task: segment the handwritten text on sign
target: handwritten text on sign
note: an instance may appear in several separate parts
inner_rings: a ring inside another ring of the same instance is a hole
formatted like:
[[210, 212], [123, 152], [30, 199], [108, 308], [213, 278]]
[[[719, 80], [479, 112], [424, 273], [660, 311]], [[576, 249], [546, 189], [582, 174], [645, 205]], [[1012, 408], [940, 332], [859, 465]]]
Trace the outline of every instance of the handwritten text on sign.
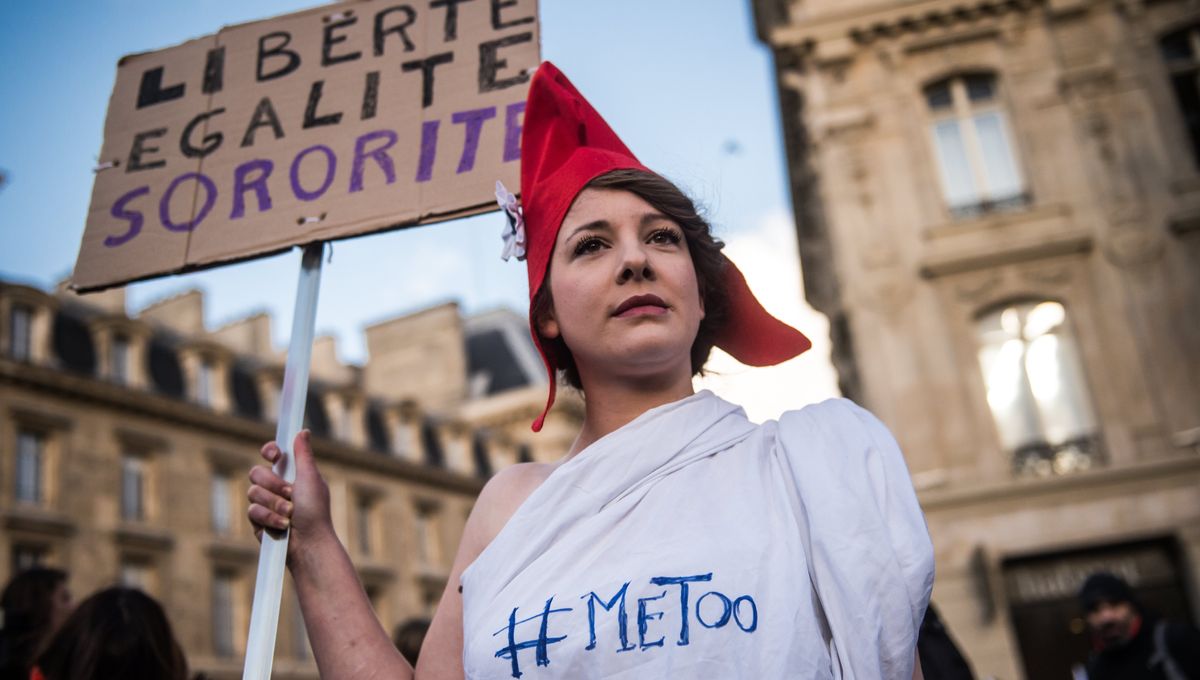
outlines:
[[269, 253], [297, 244], [468, 215], [489, 208], [496, 178], [516, 187], [520, 134], [528, 79], [539, 61], [535, 0], [429, 0], [404, 4], [360, 0], [239, 26], [166, 50], [123, 58], [118, 69], [88, 221], [73, 281], [76, 288], [89, 289]]

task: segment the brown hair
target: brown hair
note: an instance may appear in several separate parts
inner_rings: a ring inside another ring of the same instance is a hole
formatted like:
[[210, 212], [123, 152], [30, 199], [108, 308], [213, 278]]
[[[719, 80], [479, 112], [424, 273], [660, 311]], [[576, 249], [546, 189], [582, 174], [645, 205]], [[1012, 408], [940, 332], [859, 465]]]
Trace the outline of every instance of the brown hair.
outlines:
[[112, 587], [96, 593], [84, 600], [66, 621], [38, 659], [38, 666], [47, 680], [103, 680], [109, 678], [136, 678], [148, 680], [187, 680], [187, 666], [183, 651], [174, 636], [164, 611], [157, 601], [139, 590], [121, 587]]
[[27, 678], [35, 655], [39, 647], [52, 632], [51, 617], [54, 593], [67, 582], [67, 573], [55, 568], [35, 567], [22, 572], [13, 578], [4, 589], [0, 602], [3, 609], [3, 626], [0, 632], [0, 672], [4, 673], [3, 677], [18, 677]]
[[[715, 341], [719, 329], [724, 325], [729, 303], [728, 292], [722, 284], [722, 276], [726, 261], [720, 251], [724, 244], [712, 236], [710, 225], [699, 213], [693, 201], [671, 182], [660, 176], [643, 170], [622, 169], [608, 172], [593, 180], [583, 187], [627, 191], [639, 197], [673, 221], [681, 228], [688, 247], [705, 313], [690, 352], [692, 375], [701, 374]], [[538, 339], [543, 349], [569, 385], [578, 389], [583, 388], [578, 370], [568, 347], [561, 337], [550, 339], [540, 335]], [[530, 311], [536, 328], [540, 320], [547, 318], [554, 306], [549, 284], [551, 272], [547, 272], [544, 282], [533, 298]]]

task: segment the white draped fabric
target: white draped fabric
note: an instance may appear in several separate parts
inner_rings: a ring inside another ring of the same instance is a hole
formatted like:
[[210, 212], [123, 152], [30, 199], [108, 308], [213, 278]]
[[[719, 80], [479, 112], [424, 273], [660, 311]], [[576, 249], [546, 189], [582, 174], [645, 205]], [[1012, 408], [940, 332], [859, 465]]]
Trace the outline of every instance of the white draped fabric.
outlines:
[[918, 629], [933, 585], [933, 550], [902, 456], [887, 429], [870, 414], [847, 400], [830, 400], [758, 426], [748, 421], [742, 409], [706, 391], [650, 411], [564, 462], [525, 502], [462, 577], [464, 605], [464, 666], [467, 678], [910, 678]]

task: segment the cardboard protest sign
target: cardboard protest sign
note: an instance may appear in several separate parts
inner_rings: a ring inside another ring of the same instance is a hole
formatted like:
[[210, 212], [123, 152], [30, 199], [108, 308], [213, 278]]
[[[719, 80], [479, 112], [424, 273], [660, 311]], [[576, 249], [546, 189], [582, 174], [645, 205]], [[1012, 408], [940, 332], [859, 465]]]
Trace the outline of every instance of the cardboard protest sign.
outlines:
[[109, 107], [100, 162], [72, 286], [81, 292], [267, 254], [295, 245], [450, 219], [491, 209], [496, 179], [515, 189], [519, 184], [519, 140], [529, 79], [540, 61], [536, 0], [433, 0], [425, 4], [352, 0], [267, 20], [224, 28], [217, 33], [168, 49], [122, 58]]

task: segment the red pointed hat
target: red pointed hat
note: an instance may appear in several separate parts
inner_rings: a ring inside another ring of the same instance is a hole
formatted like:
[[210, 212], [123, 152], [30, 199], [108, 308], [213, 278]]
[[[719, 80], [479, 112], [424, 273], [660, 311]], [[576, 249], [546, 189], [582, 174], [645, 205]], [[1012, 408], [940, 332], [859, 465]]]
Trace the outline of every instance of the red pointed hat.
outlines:
[[[639, 162], [592, 106], [551, 62], [543, 62], [533, 77], [526, 104], [521, 143], [521, 199], [531, 305], [546, 276], [550, 259], [563, 219], [578, 194], [590, 181], [613, 170], [634, 169], [654, 173]], [[728, 258], [722, 274], [729, 299], [729, 309], [724, 327], [718, 330], [715, 344], [741, 362], [753, 366], [775, 365], [808, 350], [812, 343], [803, 334], [770, 315], [755, 298], [738, 268]], [[557, 366], [541, 344], [530, 309], [530, 330], [549, 374], [549, 393], [545, 410], [531, 426], [539, 432], [556, 396]]]

